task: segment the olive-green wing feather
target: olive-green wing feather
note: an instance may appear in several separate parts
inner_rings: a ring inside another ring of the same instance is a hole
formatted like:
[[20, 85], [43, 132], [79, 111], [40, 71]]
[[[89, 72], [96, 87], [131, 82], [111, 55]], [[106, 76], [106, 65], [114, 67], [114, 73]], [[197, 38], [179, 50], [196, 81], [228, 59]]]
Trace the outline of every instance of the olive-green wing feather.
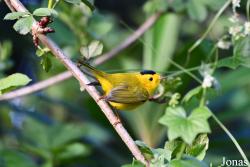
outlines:
[[128, 104], [141, 102], [145, 102], [149, 97], [149, 95], [146, 89], [139, 87], [130, 87], [127, 85], [121, 85], [112, 89], [108, 95], [107, 94], [106, 100], [107, 100], [111, 102], [123, 103]]

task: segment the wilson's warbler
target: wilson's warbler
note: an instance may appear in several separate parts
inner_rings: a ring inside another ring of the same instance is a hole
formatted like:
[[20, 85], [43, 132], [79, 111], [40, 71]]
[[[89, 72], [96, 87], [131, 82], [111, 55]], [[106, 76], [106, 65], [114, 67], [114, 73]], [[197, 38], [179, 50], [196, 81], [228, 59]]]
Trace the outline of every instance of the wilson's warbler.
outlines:
[[157, 73], [153, 71], [149, 70], [145, 70], [140, 72], [122, 73], [115, 73], [111, 74], [98, 70], [95, 68], [84, 62], [80, 63], [89, 70], [94, 76], [98, 82], [93, 82], [88, 85], [100, 85], [104, 91], [104, 95], [99, 99], [105, 99], [112, 106], [116, 109], [121, 110], [126, 110], [133, 109], [138, 106], [142, 104], [148, 100], [153, 96], [154, 92], [159, 85], [160, 84], [161, 76]]

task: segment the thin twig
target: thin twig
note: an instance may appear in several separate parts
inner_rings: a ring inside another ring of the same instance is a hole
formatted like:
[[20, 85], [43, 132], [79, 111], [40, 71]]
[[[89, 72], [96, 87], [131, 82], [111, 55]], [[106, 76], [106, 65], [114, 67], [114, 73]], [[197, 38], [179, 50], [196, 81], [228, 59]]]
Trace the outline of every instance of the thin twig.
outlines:
[[191, 53], [197, 46], [201, 45], [200, 44], [205, 38], [214, 26], [218, 19], [225, 10], [230, 4], [232, 0], [228, 0], [221, 8], [217, 13], [215, 16], [212, 20], [207, 29], [202, 35], [188, 50], [188, 55], [189, 57]]
[[[117, 123], [117, 118], [115, 114], [114, 114], [112, 110], [106, 102], [102, 100], [97, 100], [101, 97], [100, 96], [98, 92], [95, 88], [91, 86], [87, 86], [87, 85], [90, 81], [88, 79], [71, 60], [63, 52], [54, 42], [47, 37], [41, 34], [37, 36], [43, 44], [50, 49], [50, 50], [61, 63], [67, 68], [86, 90], [99, 106], [107, 118], [119, 135], [123, 141], [127, 146], [136, 159], [140, 161], [145, 164], [147, 164], [147, 162], [142, 154], [131, 137], [121, 123]], [[12, 7], [16, 9], [16, 11], [27, 11], [27, 9], [17, 0], [10, 0], [10, 3]], [[33, 24], [32, 28], [36, 28], [37, 24]]]
[[94, 64], [99, 64], [113, 57], [121, 51], [128, 47], [130, 45], [144, 34], [158, 19], [161, 15], [161, 12], [157, 12], [159, 13], [156, 13], [150, 17], [133, 33], [123, 42], [119, 45], [113, 49], [109, 52], [105, 54], [104, 54], [96, 59], [95, 58]]
[[[93, 61], [93, 65], [99, 65], [103, 63], [117, 55], [119, 52], [123, 50], [129, 46], [144, 34], [158, 19], [161, 15], [161, 14], [162, 13], [158, 12], [149, 17], [135, 32], [130, 35], [121, 43], [116, 47], [110, 51], [104, 54], [97, 58]], [[26, 95], [30, 94], [35, 92], [46, 88], [55, 84], [59, 83], [72, 77], [72, 76], [71, 72], [67, 71], [66, 71], [54, 76], [53, 76], [48, 79], [39, 82], [32, 85], [21, 88], [8, 93], [6, 93], [1, 96], [0, 97], [0, 101], [7, 100], [8, 100]], [[12, 7], [10, 4], [10, 0], [5, 0], [6, 4], [10, 5]]]
[[5, 94], [1, 96], [0, 97], [0, 101], [7, 100], [8, 100], [22, 96], [32, 93], [33, 93], [48, 87], [48, 86], [55, 85], [57, 83], [72, 77], [72, 76], [71, 72], [67, 71], [62, 73], [61, 73], [43, 81], [38, 82], [38, 83], [15, 90]]

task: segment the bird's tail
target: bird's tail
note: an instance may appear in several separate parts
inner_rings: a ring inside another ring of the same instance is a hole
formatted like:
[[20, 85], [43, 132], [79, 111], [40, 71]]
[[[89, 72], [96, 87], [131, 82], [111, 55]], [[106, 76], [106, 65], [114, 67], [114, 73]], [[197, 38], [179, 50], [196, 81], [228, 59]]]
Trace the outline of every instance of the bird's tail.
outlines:
[[78, 61], [78, 65], [79, 67], [83, 66], [84, 67], [90, 72], [95, 76], [93, 77], [97, 77], [100, 76], [101, 77], [105, 75], [107, 73], [101, 72], [103, 71], [98, 70], [84, 61]]

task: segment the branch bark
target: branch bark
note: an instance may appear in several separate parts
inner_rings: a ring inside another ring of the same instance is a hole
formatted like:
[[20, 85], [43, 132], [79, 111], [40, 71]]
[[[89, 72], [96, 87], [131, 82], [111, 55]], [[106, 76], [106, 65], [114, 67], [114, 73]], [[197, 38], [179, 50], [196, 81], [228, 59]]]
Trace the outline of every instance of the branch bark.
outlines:
[[[129, 46], [144, 34], [158, 19], [161, 15], [161, 14], [162, 13], [158, 12], [149, 17], [136, 31], [129, 36], [121, 43], [116, 47], [110, 51], [98, 57], [93, 61], [93, 65], [98, 65], [103, 63], [117, 55], [120, 52]], [[66, 71], [51, 77], [50, 78], [32, 85], [21, 88], [5, 94], [1, 96], [0, 97], [0, 101], [7, 100], [8, 100], [19, 97], [36, 92], [37, 91], [44, 89], [55, 84], [59, 83], [72, 77], [72, 73], [70, 71]], [[8, 7], [13, 8], [10, 10], [15, 11], [10, 2], [10, 0], [5, 0], [6, 3]]]
[[[143, 163], [148, 166], [148, 164], [144, 157], [140, 151], [131, 137], [121, 123], [117, 123], [117, 118], [115, 114], [114, 114], [112, 110], [106, 102], [102, 100], [97, 100], [101, 97], [100, 96], [98, 92], [95, 88], [91, 86], [87, 86], [87, 85], [90, 81], [88, 79], [78, 68], [63, 52], [54, 42], [47, 37], [43, 35], [38, 35], [38, 37], [43, 44], [49, 48], [54, 55], [60, 62], [64, 64], [64, 65], [80, 83], [86, 90], [99, 106], [107, 118], [121, 138], [126, 145], [137, 160], [141, 161]], [[12, 6], [16, 11], [27, 11], [27, 9], [17, 0], [5, 0], [5, 2]], [[32, 28], [37, 28], [37, 24], [33, 24]]]

